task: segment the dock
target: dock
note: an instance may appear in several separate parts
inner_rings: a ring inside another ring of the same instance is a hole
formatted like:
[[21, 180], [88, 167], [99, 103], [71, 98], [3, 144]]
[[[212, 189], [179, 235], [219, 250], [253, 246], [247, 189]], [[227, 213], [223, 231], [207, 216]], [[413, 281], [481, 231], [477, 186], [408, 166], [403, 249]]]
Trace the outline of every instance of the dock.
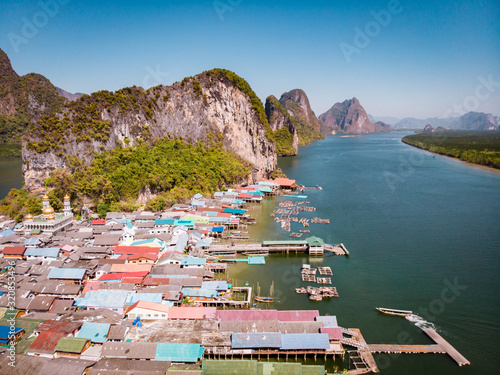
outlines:
[[341, 243], [336, 245], [324, 244], [324, 251], [327, 252], [333, 253], [336, 255], [343, 255], [347, 256], [350, 254], [348, 250], [346, 248], [343, 243]]
[[458, 352], [458, 351], [433, 329], [430, 328], [422, 330], [435, 342], [460, 366], [466, 365], [470, 365], [470, 362]]
[[367, 347], [370, 352], [375, 353], [395, 353], [418, 354], [448, 354], [459, 366], [470, 365], [470, 362], [458, 352], [458, 351], [433, 329], [428, 328], [422, 330], [436, 343], [432, 345], [402, 345], [382, 344], [368, 345]]
[[203, 252], [210, 255], [218, 254], [239, 253], [249, 253], [253, 254], [268, 253], [301, 253], [308, 252], [309, 248], [307, 241], [292, 241], [269, 241], [262, 243], [236, 243], [233, 245], [212, 245]]

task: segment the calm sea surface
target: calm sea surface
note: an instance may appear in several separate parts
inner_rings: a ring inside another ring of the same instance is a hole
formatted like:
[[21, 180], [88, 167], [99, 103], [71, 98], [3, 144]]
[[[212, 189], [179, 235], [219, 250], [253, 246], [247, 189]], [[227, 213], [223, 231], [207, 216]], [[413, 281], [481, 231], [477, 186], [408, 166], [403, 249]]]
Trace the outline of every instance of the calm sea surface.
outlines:
[[[387, 316], [376, 311], [375, 306], [412, 310], [428, 322], [424, 326], [432, 326], [471, 362], [471, 366], [460, 367], [446, 355], [380, 355], [376, 357], [383, 374], [497, 374], [500, 363], [500, 173], [468, 165], [456, 160], [439, 156], [407, 146], [401, 142], [402, 132], [351, 137], [329, 136], [325, 140], [300, 148], [298, 157], [280, 158], [279, 165], [288, 176], [307, 186], [321, 186], [324, 190], [306, 190], [307, 199], [318, 211], [300, 216], [330, 218], [331, 225], [310, 224], [311, 233], [322, 238], [328, 243], [344, 243], [351, 254], [349, 258], [327, 255], [319, 260], [303, 256], [271, 256], [264, 266], [231, 265], [230, 277], [238, 279], [238, 286], [247, 280], [255, 287], [258, 281], [264, 296], [268, 293], [271, 282], [275, 281], [275, 294], [280, 300], [266, 308], [289, 309], [319, 309], [321, 314], [336, 315], [340, 326], [360, 329], [368, 343], [428, 344], [432, 343], [415, 323], [399, 317]], [[311, 303], [305, 295], [295, 294], [294, 288], [307, 285], [300, 280], [301, 263], [331, 266], [334, 274], [332, 280], [341, 298]], [[288, 235], [269, 216], [280, 197], [266, 201], [252, 212], [259, 224], [249, 230], [254, 240], [289, 239]], [[292, 223], [292, 232], [303, 228], [300, 224]]]
[[[275, 295], [280, 300], [266, 308], [289, 309], [319, 309], [321, 314], [336, 315], [341, 326], [360, 329], [368, 343], [431, 344], [430, 340], [415, 324], [402, 318], [383, 315], [375, 310], [377, 306], [412, 310], [417, 312], [470, 361], [472, 365], [460, 368], [447, 355], [380, 355], [376, 357], [383, 374], [498, 374], [500, 362], [500, 173], [467, 165], [461, 162], [415, 149], [401, 142], [402, 132], [351, 137], [329, 136], [325, 140], [300, 148], [300, 156], [280, 159], [280, 166], [288, 176], [307, 186], [322, 186], [324, 190], [306, 190], [307, 199], [318, 211], [300, 216], [330, 218], [331, 225], [311, 224], [311, 232], [329, 243], [344, 243], [351, 253], [349, 258], [327, 255], [317, 260], [304, 255], [270, 256], [264, 266], [235, 265], [230, 267], [230, 276], [241, 286], [246, 280], [255, 286], [259, 282], [263, 295], [267, 294], [272, 281], [275, 281]], [[331, 266], [333, 271], [333, 285], [337, 287], [341, 298], [311, 303], [306, 296], [295, 294], [294, 288], [306, 285], [299, 277], [302, 263]], [[280, 198], [268, 199], [251, 211], [258, 221], [257, 225], [249, 228], [254, 240], [289, 239], [288, 235], [269, 216]], [[11, 187], [22, 187], [21, 159], [0, 159], [0, 197], [6, 196]], [[299, 224], [292, 223], [293, 232], [303, 228]], [[327, 364], [330, 370], [342, 361]], [[455, 291], [449, 288], [455, 283]]]
[[0, 199], [4, 198], [13, 187], [17, 189], [23, 187], [22, 162], [22, 158], [0, 158]]

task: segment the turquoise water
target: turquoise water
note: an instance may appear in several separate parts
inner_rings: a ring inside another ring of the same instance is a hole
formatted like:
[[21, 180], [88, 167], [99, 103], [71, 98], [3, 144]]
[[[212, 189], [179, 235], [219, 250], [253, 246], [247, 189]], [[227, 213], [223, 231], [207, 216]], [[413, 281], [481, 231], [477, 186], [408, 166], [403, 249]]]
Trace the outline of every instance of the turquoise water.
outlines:
[[0, 158], [0, 199], [4, 198], [12, 188], [20, 188], [23, 186], [22, 163], [22, 158]]
[[[471, 366], [460, 367], [446, 355], [424, 354], [380, 355], [376, 357], [383, 374], [496, 374], [500, 365], [500, 292], [500, 173], [468, 165], [453, 159], [433, 155], [401, 143], [402, 132], [351, 137], [329, 136], [324, 140], [299, 149], [299, 156], [279, 159], [279, 165], [288, 176], [307, 186], [322, 186], [324, 191], [306, 190], [307, 199], [318, 211], [301, 215], [310, 217], [317, 216], [331, 219], [331, 225], [310, 224], [311, 233], [323, 238], [328, 243], [344, 243], [351, 253], [350, 258], [327, 255], [318, 260], [305, 256], [271, 256], [264, 266], [231, 265], [230, 276], [242, 283], [248, 280], [254, 287], [258, 281], [263, 295], [267, 294], [271, 281], [275, 281], [275, 294], [280, 300], [267, 308], [290, 309], [319, 309], [322, 314], [336, 315], [341, 326], [361, 329], [367, 343], [432, 344], [430, 340], [414, 323], [402, 318], [383, 315], [375, 310], [377, 306], [411, 310], [418, 313], [471, 362]], [[333, 285], [337, 287], [341, 298], [311, 303], [307, 297], [294, 292], [295, 287], [309, 285], [300, 280], [301, 263], [310, 263], [314, 266], [329, 265], [333, 271]], [[252, 212], [259, 223], [249, 231], [255, 240], [290, 238], [269, 216], [279, 198], [266, 201]], [[292, 232], [303, 228], [299, 225], [292, 223]], [[449, 283], [459, 288], [452, 294]]]

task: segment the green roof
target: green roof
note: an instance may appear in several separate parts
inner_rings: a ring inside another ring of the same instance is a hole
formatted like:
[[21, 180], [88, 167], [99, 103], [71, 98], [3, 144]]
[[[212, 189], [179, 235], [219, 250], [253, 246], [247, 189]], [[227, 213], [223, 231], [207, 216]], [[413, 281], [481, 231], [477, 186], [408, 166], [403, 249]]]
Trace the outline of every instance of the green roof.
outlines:
[[314, 365], [303, 365], [302, 368], [302, 375], [324, 375], [325, 373], [325, 368], [324, 366]]
[[257, 374], [257, 361], [251, 360], [203, 360], [202, 373], [204, 375], [208, 375], [241, 374], [239, 375]]
[[260, 362], [258, 364], [257, 375], [266, 375], [270, 374], [275, 375], [302, 375], [302, 367], [301, 363], [291, 363], [269, 362]]
[[306, 245], [309, 243], [305, 240], [284, 240], [280, 241], [263, 241], [263, 245], [265, 246], [282, 245]]
[[320, 238], [315, 236], [312, 236], [306, 239], [306, 240], [310, 247], [311, 246], [322, 246], [324, 245], [324, 241]]
[[56, 346], [55, 350], [70, 353], [76, 353], [80, 354], [85, 346], [89, 339], [84, 338], [72, 337], [61, 337]]

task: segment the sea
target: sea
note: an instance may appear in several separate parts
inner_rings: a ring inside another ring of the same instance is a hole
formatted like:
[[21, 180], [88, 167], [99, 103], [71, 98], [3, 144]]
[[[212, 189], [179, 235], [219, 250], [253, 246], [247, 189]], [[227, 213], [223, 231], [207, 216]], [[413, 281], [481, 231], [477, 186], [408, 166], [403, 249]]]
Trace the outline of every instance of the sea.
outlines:
[[[318, 217], [330, 219], [330, 224], [310, 224], [309, 230], [329, 244], [343, 243], [350, 252], [349, 257], [326, 254], [321, 258], [304, 255], [270, 255], [264, 265], [230, 264], [229, 276], [238, 287], [247, 282], [253, 287], [260, 286], [262, 295], [266, 295], [273, 281], [275, 302], [259, 307], [273, 309], [314, 309], [325, 315], [336, 316], [340, 327], [359, 328], [368, 344], [433, 344], [421, 328], [432, 327], [472, 363], [460, 368], [449, 356], [441, 354], [379, 354], [374, 356], [383, 375], [499, 374], [500, 363], [500, 172], [471, 165], [443, 156], [437, 156], [402, 143], [401, 138], [408, 133], [395, 132], [355, 136], [332, 136], [299, 149], [299, 156], [279, 158], [279, 166], [287, 176], [308, 187], [322, 186], [323, 190], [304, 190], [310, 205], [317, 208], [315, 212], [301, 213], [301, 217]], [[310, 285], [301, 281], [300, 271], [303, 264], [309, 264], [313, 267], [329, 266], [333, 269], [332, 283], [341, 296], [319, 302], [309, 301], [305, 295], [295, 293], [295, 288]], [[291, 198], [274, 197], [254, 206], [251, 213], [258, 223], [247, 228], [252, 241], [291, 239], [270, 216], [280, 200]], [[21, 161], [17, 159], [0, 159], [0, 195], [5, 196], [11, 187], [22, 187]], [[376, 307], [410, 310], [417, 314], [412, 320], [380, 313]], [[340, 370], [349, 362], [347, 357], [325, 363], [329, 371]], [[292, 223], [292, 231], [303, 229], [299, 223]]]

